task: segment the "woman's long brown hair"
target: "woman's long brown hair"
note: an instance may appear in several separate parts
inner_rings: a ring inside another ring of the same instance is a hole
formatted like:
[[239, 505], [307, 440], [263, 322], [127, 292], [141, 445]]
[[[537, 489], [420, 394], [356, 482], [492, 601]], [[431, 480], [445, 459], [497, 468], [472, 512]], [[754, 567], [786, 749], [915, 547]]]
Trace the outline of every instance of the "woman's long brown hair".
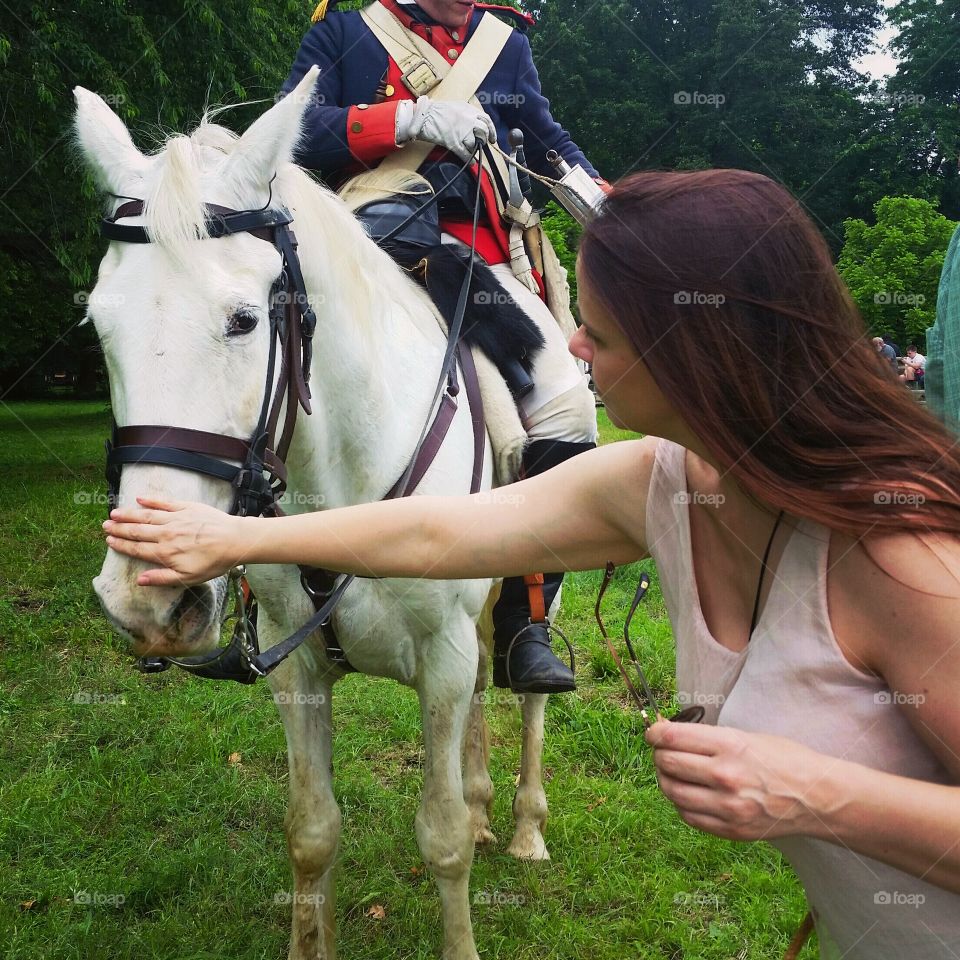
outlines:
[[907, 530], [960, 534], [960, 448], [957, 440], [896, 378], [870, 342], [861, 316], [834, 267], [824, 239], [789, 191], [764, 176], [747, 171], [721, 169], [704, 171], [636, 173], [616, 183], [600, 214], [585, 230], [580, 247], [580, 275], [626, 334], [641, 359], [649, 355], [661, 392], [723, 468], [751, 497], [854, 536]]

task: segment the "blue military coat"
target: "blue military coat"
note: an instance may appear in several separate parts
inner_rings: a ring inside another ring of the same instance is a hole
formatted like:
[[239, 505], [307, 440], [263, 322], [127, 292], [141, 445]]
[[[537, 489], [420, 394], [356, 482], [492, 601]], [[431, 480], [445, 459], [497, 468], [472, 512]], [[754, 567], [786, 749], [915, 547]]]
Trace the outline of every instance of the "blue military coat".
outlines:
[[[373, 103], [388, 66], [388, 54], [357, 12], [331, 12], [310, 29], [303, 39], [290, 74], [282, 88], [283, 94], [293, 89], [312, 64], [322, 68], [305, 121], [305, 136], [294, 158], [302, 166], [318, 171], [325, 179], [335, 180], [357, 163], [348, 146], [347, 115], [350, 107], [362, 103]], [[515, 30], [478, 90], [478, 98], [496, 126], [498, 143], [506, 150], [508, 131], [515, 127], [522, 129], [527, 166], [544, 175], [554, 175], [554, 169], [545, 159], [547, 151], [555, 150], [572, 166], [579, 163], [591, 177], [600, 177], [567, 132], [551, 115], [549, 102], [543, 95], [528, 39], [522, 31]], [[468, 26], [466, 44], [484, 16], [494, 15], [477, 7]]]

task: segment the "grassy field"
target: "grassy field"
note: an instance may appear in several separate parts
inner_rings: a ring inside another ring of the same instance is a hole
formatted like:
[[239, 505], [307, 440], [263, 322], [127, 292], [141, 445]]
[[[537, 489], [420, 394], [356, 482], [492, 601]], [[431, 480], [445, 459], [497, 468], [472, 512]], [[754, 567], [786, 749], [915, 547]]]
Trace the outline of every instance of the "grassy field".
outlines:
[[[0, 670], [0, 956], [14, 960], [160, 958], [164, 960], [282, 960], [287, 952], [289, 907], [277, 902], [291, 886], [282, 828], [286, 791], [285, 741], [267, 686], [217, 685], [173, 671], [147, 679], [136, 673], [100, 613], [90, 585], [102, 562], [103, 446], [109, 419], [103, 403], [0, 404]], [[545, 833], [553, 860], [545, 864], [521, 864], [503, 853], [511, 833], [510, 804], [518, 761], [519, 714], [507, 706], [491, 707], [497, 848], [477, 853], [472, 876], [475, 934], [482, 957], [531, 958], [766, 960], [780, 956], [806, 907], [799, 885], [773, 848], [727, 842], [684, 827], [657, 789], [639, 715], [632, 710], [592, 619], [600, 574], [586, 573], [568, 579], [561, 624], [578, 649], [578, 694], [550, 698], [545, 751], [551, 817]], [[339, 945], [344, 959], [438, 957], [441, 942], [437, 890], [422, 868], [413, 830], [423, 762], [415, 694], [391, 682], [351, 675], [336, 688], [335, 790], [344, 815], [338, 882]], [[652, 589], [634, 621], [654, 687], [669, 697], [674, 682], [671, 632], [654, 572]], [[636, 568], [621, 570], [608, 596], [608, 626], [614, 633], [636, 577]], [[622, 436], [602, 418], [605, 441]], [[373, 904], [384, 907], [381, 919], [367, 914]]]

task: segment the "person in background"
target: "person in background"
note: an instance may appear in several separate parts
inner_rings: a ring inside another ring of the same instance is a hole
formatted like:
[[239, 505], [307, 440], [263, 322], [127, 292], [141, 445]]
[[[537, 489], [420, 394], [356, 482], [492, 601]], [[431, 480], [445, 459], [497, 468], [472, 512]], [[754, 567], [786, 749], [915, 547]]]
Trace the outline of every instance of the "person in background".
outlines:
[[955, 434], [960, 436], [960, 225], [953, 235], [946, 251], [938, 287], [935, 323], [926, 330], [925, 342], [927, 350], [924, 377], [925, 398], [928, 410], [937, 417]]
[[883, 338], [878, 336], [873, 338], [872, 342], [876, 351], [889, 367], [884, 368], [889, 369], [894, 377], [899, 377], [899, 369], [897, 359], [897, 354], [892, 346], [886, 343]]
[[923, 385], [924, 371], [926, 358], [918, 352], [915, 344], [910, 344], [907, 349], [906, 355], [902, 358], [904, 366], [904, 373], [898, 378], [909, 386], [918, 387]]
[[[581, 239], [577, 267], [582, 325], [569, 342], [572, 354], [589, 363], [612, 424], [647, 436], [609, 444], [507, 488], [510, 497], [415, 497], [279, 518], [234, 517], [206, 505], [146, 499], [114, 511], [104, 524], [110, 548], [145, 561], [140, 585], [196, 585], [239, 563], [305, 563], [368, 576], [458, 578], [517, 574], [544, 566], [580, 571], [653, 557], [677, 646], [676, 686], [681, 703], [706, 705], [703, 724], [658, 720], [649, 730], [659, 787], [688, 826], [738, 841], [771, 841], [795, 868], [811, 905], [824, 958], [851, 960], [953, 960], [960, 955], [960, 507], [960, 447], [951, 433], [878, 367], [860, 315], [834, 266], [830, 249], [803, 209], [783, 187], [757, 173], [734, 170], [638, 173], [618, 182]], [[703, 303], [677, 294], [692, 289], [718, 294]], [[922, 608], [924, 629], [906, 633]], [[824, 357], [843, 375], [825, 376]]]

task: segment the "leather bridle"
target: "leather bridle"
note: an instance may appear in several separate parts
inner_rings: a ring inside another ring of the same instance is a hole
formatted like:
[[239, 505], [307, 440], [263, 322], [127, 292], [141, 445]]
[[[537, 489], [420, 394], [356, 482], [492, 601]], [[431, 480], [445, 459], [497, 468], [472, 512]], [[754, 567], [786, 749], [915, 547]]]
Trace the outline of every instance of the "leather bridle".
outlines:
[[[106, 442], [109, 509], [116, 507], [123, 464], [154, 464], [192, 471], [230, 483], [235, 492], [229, 513], [241, 516], [282, 516], [278, 501], [287, 487], [285, 463], [300, 408], [311, 414], [309, 385], [316, 317], [310, 306], [288, 211], [268, 204], [267, 208], [239, 211], [213, 204], [204, 205], [206, 236], [213, 239], [244, 232], [273, 244], [282, 257], [282, 270], [271, 286], [269, 308], [270, 346], [264, 395], [255, 429], [248, 440], [189, 428], [152, 425], [113, 426], [112, 437]], [[200, 676], [249, 683], [270, 673], [315, 630], [321, 629], [329, 662], [343, 671], [354, 671], [338, 640], [331, 621], [333, 612], [354, 577], [301, 564], [301, 584], [317, 612], [293, 635], [261, 653], [256, 634], [256, 603], [249, 604], [241, 567], [230, 572], [235, 594], [234, 631], [228, 646], [197, 657], [142, 657], [136, 665], [143, 672], [160, 672], [173, 664]], [[383, 499], [410, 495], [436, 457], [458, 407], [458, 362], [470, 405], [474, 439], [474, 454], [471, 493], [478, 492], [482, 478], [485, 431], [479, 386], [470, 348], [461, 349], [459, 338], [473, 264], [472, 255], [432, 405], [437, 413], [425, 424], [411, 462]], [[121, 219], [144, 214], [144, 202], [129, 197], [112, 216], [101, 220], [101, 234], [108, 239], [131, 243], [148, 243], [152, 240], [144, 226], [117, 223]], [[277, 441], [277, 427], [286, 396], [284, 424]], [[274, 387], [278, 356], [282, 365]]]

